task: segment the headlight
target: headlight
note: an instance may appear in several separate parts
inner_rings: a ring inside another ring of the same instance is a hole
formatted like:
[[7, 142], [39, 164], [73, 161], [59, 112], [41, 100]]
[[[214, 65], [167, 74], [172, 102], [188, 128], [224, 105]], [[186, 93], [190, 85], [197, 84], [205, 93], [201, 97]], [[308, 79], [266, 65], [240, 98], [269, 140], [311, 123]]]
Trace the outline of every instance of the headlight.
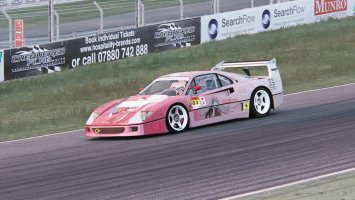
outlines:
[[150, 117], [153, 113], [154, 112], [148, 111], [141, 111], [141, 118], [143, 122]]
[[90, 116], [86, 123], [87, 125], [91, 125], [95, 119], [99, 116], [99, 113], [97, 112], [93, 112]]

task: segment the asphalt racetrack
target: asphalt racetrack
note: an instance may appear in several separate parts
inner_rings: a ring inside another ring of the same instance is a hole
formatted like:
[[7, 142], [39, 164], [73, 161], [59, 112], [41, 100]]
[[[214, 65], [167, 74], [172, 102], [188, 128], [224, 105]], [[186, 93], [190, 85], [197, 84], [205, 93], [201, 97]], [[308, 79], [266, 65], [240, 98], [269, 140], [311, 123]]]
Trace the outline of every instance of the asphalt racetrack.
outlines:
[[29, 199], [76, 199], [185, 199], [218, 199], [287, 183], [333, 172], [355, 167], [355, 84], [285, 96], [284, 106], [274, 111], [267, 118], [236, 120], [189, 130], [179, 135], [164, 135], [152, 137], [86, 140], [83, 131], [77, 131], [50, 136], [10, 142], [0, 143], [0, 200]]

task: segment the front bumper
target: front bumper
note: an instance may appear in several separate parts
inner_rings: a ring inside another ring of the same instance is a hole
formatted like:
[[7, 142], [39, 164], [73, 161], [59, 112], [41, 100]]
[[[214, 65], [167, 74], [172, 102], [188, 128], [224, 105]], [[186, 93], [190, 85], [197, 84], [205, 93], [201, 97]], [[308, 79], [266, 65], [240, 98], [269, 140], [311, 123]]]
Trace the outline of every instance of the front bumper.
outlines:
[[119, 137], [134, 136], [138, 136], [156, 134], [164, 133], [168, 132], [165, 121], [165, 117], [164, 119], [157, 120], [155, 121], [142, 124], [134, 125], [117, 126], [113, 126], [87, 125], [85, 131], [85, 133], [87, 137]]

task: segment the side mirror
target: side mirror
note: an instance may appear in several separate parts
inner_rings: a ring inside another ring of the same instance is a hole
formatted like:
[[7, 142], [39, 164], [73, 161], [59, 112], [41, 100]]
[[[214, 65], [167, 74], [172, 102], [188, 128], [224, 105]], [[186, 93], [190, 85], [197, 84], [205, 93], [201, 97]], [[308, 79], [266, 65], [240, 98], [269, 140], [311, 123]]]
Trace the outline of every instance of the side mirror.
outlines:
[[138, 91], [138, 95], [143, 95], [141, 93], [143, 92], [144, 88], [139, 88]]
[[198, 91], [202, 89], [202, 87], [198, 85], [193, 87], [193, 91], [197, 92]]

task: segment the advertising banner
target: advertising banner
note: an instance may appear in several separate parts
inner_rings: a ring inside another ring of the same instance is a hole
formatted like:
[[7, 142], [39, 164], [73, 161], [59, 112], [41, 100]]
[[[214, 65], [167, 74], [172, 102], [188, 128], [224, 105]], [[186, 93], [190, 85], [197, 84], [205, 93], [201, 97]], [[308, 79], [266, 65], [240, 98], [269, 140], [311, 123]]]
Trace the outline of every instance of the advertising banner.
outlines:
[[316, 17], [316, 21], [319, 21], [326, 20], [329, 18], [342, 18], [347, 16], [348, 15], [347, 13], [349, 5], [348, 1], [351, 1], [349, 0], [313, 0], [314, 2], [314, 16]]
[[23, 45], [23, 20], [21, 19], [16, 19], [15, 22], [15, 44], [16, 48], [22, 47]]
[[51, 43], [45, 44], [6, 50], [4, 50], [4, 63], [5, 67], [4, 72], [4, 76], [5, 80], [30, 76], [46, 73], [50, 73], [54, 72], [61, 71], [63, 67], [67, 64], [66, 60], [67, 50], [66, 46], [66, 42], [57, 42], [55, 43]]
[[201, 43], [207, 42], [213, 40], [221, 40], [243, 34], [253, 34], [259, 32], [284, 28], [297, 25], [313, 23], [329, 19], [330, 18], [342, 18], [348, 16], [355, 16], [355, 0], [298, 0], [288, 2], [269, 5], [253, 8], [205, 16], [201, 17]]
[[0, 82], [4, 81], [4, 54], [3, 50], [0, 50]]
[[229, 12], [206, 16], [201, 17], [201, 42], [204, 42], [212, 40], [221, 40], [238, 35], [247, 34], [252, 34], [260, 31], [261, 20], [259, 14], [260, 9], [256, 8], [251, 9], [247, 9], [236, 11]]
[[313, 7], [313, 3], [309, 0], [296, 0], [298, 1], [293, 1], [285, 3], [276, 4], [268, 6], [263, 7], [261, 11], [262, 25], [262, 30], [271, 30], [290, 27], [299, 25], [312, 23], [314, 22]]
[[235, 11], [206, 16], [201, 17], [201, 43], [213, 40], [220, 40], [245, 34], [253, 34], [259, 32], [276, 29], [299, 25], [300, 24], [310, 23], [314, 22], [313, 9], [313, 3], [308, 0], [298, 0], [289, 2], [270, 5]]
[[347, 15], [350, 16], [355, 16], [355, 0], [349, 0], [348, 3], [348, 8]]
[[68, 41], [67, 44], [67, 49], [70, 49], [70, 54], [68, 54], [69, 68], [77, 67], [78, 66], [117, 60], [132, 57], [144, 55], [154, 52], [177, 48], [181, 48], [192, 45], [200, 44], [200, 18], [193, 18], [195, 19], [184, 20], [136, 28], [102, 34], [92, 36]]
[[51, 73], [61, 71], [64, 67], [71, 68], [88, 65], [96, 63], [100, 63], [144, 55], [165, 50], [185, 47], [200, 44], [200, 18], [192, 18], [194, 19], [183, 20], [147, 26], [95, 35], [66, 41], [45, 44], [6, 50], [4, 60], [5, 64], [4, 75], [5, 80], [35, 75], [45, 73]]

